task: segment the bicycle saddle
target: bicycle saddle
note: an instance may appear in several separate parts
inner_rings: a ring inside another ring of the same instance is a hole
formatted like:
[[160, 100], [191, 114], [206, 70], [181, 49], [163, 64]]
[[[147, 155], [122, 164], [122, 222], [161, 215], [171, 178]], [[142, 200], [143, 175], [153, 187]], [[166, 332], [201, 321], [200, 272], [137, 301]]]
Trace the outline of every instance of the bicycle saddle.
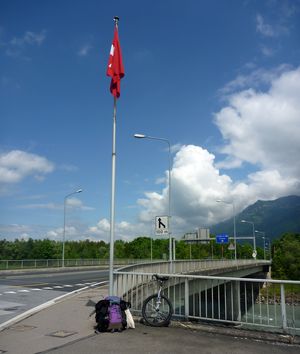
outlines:
[[168, 277], [162, 277], [156, 274], [153, 275], [153, 276], [155, 279], [163, 282], [168, 280], [170, 278]]

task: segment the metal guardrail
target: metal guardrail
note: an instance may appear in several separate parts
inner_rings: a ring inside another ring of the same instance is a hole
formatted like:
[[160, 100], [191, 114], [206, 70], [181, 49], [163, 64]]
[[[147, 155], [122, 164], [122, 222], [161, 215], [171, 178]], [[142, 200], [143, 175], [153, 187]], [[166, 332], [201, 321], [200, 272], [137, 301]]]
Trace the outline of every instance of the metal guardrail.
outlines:
[[147, 273], [172, 273], [177, 274], [186, 273], [190, 273], [215, 269], [235, 268], [237, 269], [248, 266], [254, 266], [271, 265], [271, 262], [266, 260], [241, 259], [237, 260], [228, 260], [224, 259], [214, 260], [206, 260], [176, 260], [171, 263], [167, 261], [158, 261], [148, 262], [145, 260], [137, 264], [129, 265], [125, 267], [122, 267], [121, 271], [132, 272], [137, 271]]
[[[0, 270], [8, 270], [27, 269], [50, 268], [58, 268], [62, 267], [62, 259], [27, 259], [25, 260], [0, 260]], [[64, 259], [64, 267], [73, 267], [96, 266], [109, 266], [109, 259]], [[149, 261], [151, 260], [129, 259], [115, 259], [114, 263], [117, 266], [125, 265], [134, 264], [141, 262]]]
[[[229, 323], [246, 328], [280, 332], [296, 335], [300, 335], [300, 281], [275, 280], [271, 279], [256, 279], [214, 276], [161, 273], [161, 275], [169, 277], [164, 293], [170, 298], [174, 308], [173, 319], [187, 319], [197, 321], [204, 321]], [[152, 280], [153, 272], [148, 273], [144, 272], [130, 271], [125, 270], [114, 271], [115, 278], [114, 283], [115, 294], [124, 298], [132, 304], [131, 310], [135, 315], [140, 315], [143, 301], [150, 295], [156, 292], [156, 284]]]

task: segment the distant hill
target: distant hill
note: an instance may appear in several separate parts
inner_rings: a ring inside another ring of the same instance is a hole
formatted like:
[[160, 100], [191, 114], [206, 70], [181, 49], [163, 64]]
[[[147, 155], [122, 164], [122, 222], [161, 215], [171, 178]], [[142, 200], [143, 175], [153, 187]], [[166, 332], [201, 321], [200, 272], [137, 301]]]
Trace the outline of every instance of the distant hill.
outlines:
[[[280, 237], [284, 233], [289, 232], [296, 233], [300, 233], [300, 196], [289, 196], [270, 201], [264, 201], [258, 200], [257, 202], [243, 210], [241, 213], [236, 215], [236, 232], [237, 236], [252, 236], [252, 224], [240, 223], [242, 219], [249, 221], [254, 222], [255, 228], [257, 230], [265, 232], [266, 236], [273, 240]], [[216, 234], [225, 233], [231, 236], [233, 235], [233, 218], [217, 224], [210, 227], [210, 233], [216, 235]]]

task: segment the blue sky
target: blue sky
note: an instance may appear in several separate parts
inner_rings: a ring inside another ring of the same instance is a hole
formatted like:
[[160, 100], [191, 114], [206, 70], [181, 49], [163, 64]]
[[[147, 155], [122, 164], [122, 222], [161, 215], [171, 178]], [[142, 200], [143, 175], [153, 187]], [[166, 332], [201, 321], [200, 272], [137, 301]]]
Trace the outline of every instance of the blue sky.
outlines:
[[161, 141], [133, 139], [133, 133], [140, 133], [168, 139], [172, 145], [171, 197], [172, 232], [177, 237], [198, 227], [206, 227], [232, 216], [232, 206], [215, 202], [219, 199], [235, 204], [237, 213], [260, 198], [267, 200], [291, 194], [300, 195], [300, 60], [300, 0], [190, 1], [68, 1], [32, 1], [2, 0], [0, 4], [0, 113], [1, 119], [0, 142], [0, 237], [8, 239], [33, 237], [60, 240], [62, 236], [64, 197], [82, 187], [83, 192], [71, 196], [67, 202], [66, 236], [70, 239], [109, 240], [113, 98], [109, 91], [110, 80], [105, 74], [113, 33], [113, 16], [120, 16], [119, 33], [126, 75], [121, 83], [121, 95], [117, 105], [117, 141], [116, 238], [128, 240], [141, 234], [153, 234], [154, 216], [166, 214], [168, 209], [168, 146]]

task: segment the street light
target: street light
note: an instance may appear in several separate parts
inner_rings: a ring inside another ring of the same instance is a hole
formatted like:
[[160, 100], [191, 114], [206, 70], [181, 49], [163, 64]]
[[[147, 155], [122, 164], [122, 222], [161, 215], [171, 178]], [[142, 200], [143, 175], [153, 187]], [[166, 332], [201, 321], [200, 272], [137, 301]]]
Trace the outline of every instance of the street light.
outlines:
[[266, 244], [265, 239], [266, 241], [265, 232], [257, 230], [255, 230], [255, 233], [259, 233], [263, 235], [262, 236], [264, 243], [264, 261], [266, 258], [266, 251], [265, 253]]
[[235, 209], [235, 205], [234, 201], [232, 202], [230, 202], [218, 199], [218, 200], [215, 201], [217, 202], [221, 202], [223, 203], [232, 205], [233, 209], [233, 223], [234, 237], [235, 253], [235, 260], [237, 260], [237, 251], [236, 234], [236, 216], [235, 218], [236, 213]]
[[256, 250], [256, 246], [255, 231], [254, 222], [243, 220], [240, 221], [243, 223], [248, 223], [252, 225], [253, 235], [253, 249], [254, 247], [253, 254], [253, 258], [256, 259], [257, 252]]
[[168, 196], [168, 208], [169, 228], [168, 233], [169, 235], [169, 260], [171, 263], [172, 259], [172, 242], [170, 228], [171, 221], [170, 223], [171, 211], [171, 146], [169, 140], [162, 138], [150, 136], [143, 134], [134, 134], [134, 137], [140, 139], [145, 139], [158, 140], [166, 142], [168, 144], [169, 158], [169, 163], [168, 182], [169, 187]]
[[66, 219], [66, 202], [68, 198], [69, 197], [74, 194], [80, 193], [84, 190], [80, 189], [78, 189], [78, 190], [71, 193], [65, 196], [64, 201], [64, 221], [63, 238], [62, 256], [62, 267], [64, 267], [65, 253], [65, 237]]

